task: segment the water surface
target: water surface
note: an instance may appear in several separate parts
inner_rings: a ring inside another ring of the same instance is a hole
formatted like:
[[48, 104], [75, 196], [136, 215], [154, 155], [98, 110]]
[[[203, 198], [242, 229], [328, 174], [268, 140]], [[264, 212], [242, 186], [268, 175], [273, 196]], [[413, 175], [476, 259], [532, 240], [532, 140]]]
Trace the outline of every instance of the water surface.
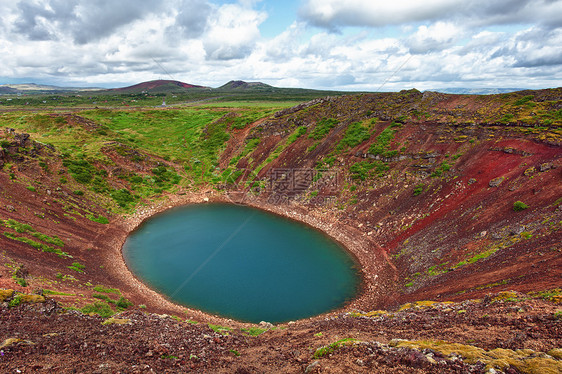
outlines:
[[341, 246], [320, 232], [300, 223], [249, 207], [225, 204], [203, 204], [178, 207], [146, 220], [126, 241], [123, 250], [125, 260], [132, 272], [148, 285], [166, 295], [173, 301], [187, 306], [234, 319], [256, 323], [262, 321], [275, 323], [298, 319], [320, 314], [341, 306], [355, 296], [360, 281], [353, 260]]

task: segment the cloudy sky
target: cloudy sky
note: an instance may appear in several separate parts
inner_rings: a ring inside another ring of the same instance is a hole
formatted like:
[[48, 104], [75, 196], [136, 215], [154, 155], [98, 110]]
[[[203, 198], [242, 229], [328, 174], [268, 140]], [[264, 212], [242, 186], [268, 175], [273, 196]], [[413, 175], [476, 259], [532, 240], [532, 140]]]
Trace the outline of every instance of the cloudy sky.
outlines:
[[175, 79], [190, 83], [216, 87], [234, 79], [262, 82], [277, 86], [348, 90], [397, 90], [415, 87], [421, 90], [450, 87], [486, 88], [491, 87], [543, 88], [562, 86], [562, 0], [218, 0], [0, 0], [0, 84], [34, 82], [43, 84], [116, 87], [154, 79]]

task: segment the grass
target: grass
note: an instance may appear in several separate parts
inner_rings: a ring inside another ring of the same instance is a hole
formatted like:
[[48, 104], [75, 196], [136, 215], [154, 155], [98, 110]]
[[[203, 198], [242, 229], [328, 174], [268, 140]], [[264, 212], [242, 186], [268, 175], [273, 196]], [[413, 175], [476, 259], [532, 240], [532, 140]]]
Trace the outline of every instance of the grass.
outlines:
[[68, 268], [75, 271], [80, 273], [84, 273], [85, 265], [81, 264], [78, 262], [73, 262], [71, 266], [67, 266], [67, 268]]
[[92, 214], [88, 214], [86, 217], [91, 221], [103, 224], [107, 224], [109, 223], [109, 219], [101, 215], [98, 215], [98, 217]]
[[531, 292], [529, 295], [533, 297], [540, 298], [546, 300], [553, 301], [557, 299], [562, 299], [562, 288], [554, 288], [556, 289], [544, 290], [546, 291]]
[[250, 336], [258, 336], [262, 334], [268, 330], [257, 327], [251, 327], [249, 328], [241, 328], [241, 331], [245, 333]]
[[97, 301], [93, 303], [85, 306], [81, 309], [82, 313], [87, 314], [97, 314], [104, 318], [106, 318], [110, 317], [115, 314], [115, 312], [110, 306], [107, 302], [99, 301]]
[[482, 259], [484, 259], [490, 256], [495, 253], [498, 249], [497, 248], [493, 248], [484, 252], [474, 255], [474, 256], [467, 259], [458, 263], [458, 264], [454, 266], [455, 268], [469, 264], [472, 264]]
[[213, 331], [222, 335], [229, 335], [229, 332], [232, 331], [232, 328], [218, 325], [208, 324], [209, 328], [213, 330]]
[[121, 293], [118, 289], [112, 288], [108, 288], [102, 285], [96, 285], [93, 289], [94, 291], [104, 293], [113, 293], [119, 295], [121, 295]]
[[350, 174], [352, 179], [364, 181], [364, 180], [369, 179], [375, 176], [384, 176], [385, 172], [389, 170], [389, 166], [385, 163], [381, 161], [376, 160], [372, 161], [361, 161], [354, 164], [349, 168]]
[[22, 301], [22, 295], [17, 295], [8, 303], [8, 307], [15, 307], [20, 305]]
[[391, 157], [395, 154], [393, 151], [389, 151], [388, 148], [395, 136], [396, 131], [398, 131], [393, 128], [401, 126], [400, 124], [394, 122], [387, 127], [376, 137], [374, 141], [369, 148], [369, 153], [376, 155], [380, 155], [384, 157]]
[[50, 295], [71, 296], [75, 296], [75, 294], [70, 293], [66, 293], [58, 291], [47, 289], [43, 289], [43, 295]]
[[287, 143], [290, 144], [294, 143], [297, 140], [307, 132], [307, 127], [305, 126], [300, 126], [291, 134], [287, 140]]
[[329, 132], [340, 122], [333, 118], [328, 118], [324, 117], [320, 121], [319, 120], [309, 136], [310, 139], [320, 140], [326, 137]]
[[10, 239], [22, 242], [42, 251], [43, 252], [54, 253], [62, 257], [72, 257], [67, 253], [62, 251], [61, 249], [49, 246], [45, 244], [41, 243], [35, 241], [25, 237], [21, 237], [9, 232], [4, 232], [3, 235]]
[[245, 145], [244, 148], [236, 157], [232, 158], [229, 164], [232, 165], [236, 165], [240, 159], [245, 157], [249, 154], [255, 150], [261, 141], [259, 138], [254, 138], [248, 140]]
[[313, 355], [313, 358], [316, 359], [326, 356], [340, 348], [345, 345], [349, 344], [353, 344], [356, 340], [357, 339], [349, 338], [344, 338], [325, 346], [318, 348]]
[[53, 236], [49, 236], [41, 233], [37, 231], [31, 226], [27, 224], [24, 224], [12, 219], [2, 221], [5, 227], [10, 228], [14, 230], [19, 233], [27, 233], [31, 235], [44, 242], [62, 247], [64, 247], [64, 243], [59, 237], [55, 235]]
[[370, 131], [370, 127], [364, 125], [360, 122], [355, 122], [348, 126], [345, 132], [344, 137], [341, 139], [336, 148], [336, 151], [340, 151], [344, 150], [348, 148], [352, 148], [368, 140], [371, 135]]
[[115, 305], [119, 310], [123, 310], [133, 305], [134, 304], [127, 299], [122, 296], [117, 300], [111, 299], [108, 295], [104, 294], [100, 294], [94, 293], [91, 297], [98, 299], [103, 300], [108, 303]]
[[442, 175], [445, 172], [449, 171], [451, 167], [448, 163], [444, 161], [431, 175], [431, 177], [438, 177]]

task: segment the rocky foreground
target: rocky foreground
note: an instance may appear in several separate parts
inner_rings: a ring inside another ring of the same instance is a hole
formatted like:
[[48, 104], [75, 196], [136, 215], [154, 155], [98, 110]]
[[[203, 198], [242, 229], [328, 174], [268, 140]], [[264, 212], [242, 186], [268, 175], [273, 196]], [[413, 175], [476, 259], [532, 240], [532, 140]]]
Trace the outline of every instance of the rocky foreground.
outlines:
[[484, 373], [562, 373], [562, 314], [560, 290], [530, 295], [513, 292], [505, 292], [459, 303], [424, 301], [406, 304], [394, 311], [351, 312], [324, 319], [306, 320], [273, 326], [265, 323], [245, 330], [202, 323], [173, 316], [146, 313], [139, 307], [108, 318], [61, 308], [55, 300], [36, 295], [25, 295], [2, 289], [0, 309], [0, 364], [3, 373], [55, 372], [60, 373], [182, 373], [186, 372], [205, 373]]

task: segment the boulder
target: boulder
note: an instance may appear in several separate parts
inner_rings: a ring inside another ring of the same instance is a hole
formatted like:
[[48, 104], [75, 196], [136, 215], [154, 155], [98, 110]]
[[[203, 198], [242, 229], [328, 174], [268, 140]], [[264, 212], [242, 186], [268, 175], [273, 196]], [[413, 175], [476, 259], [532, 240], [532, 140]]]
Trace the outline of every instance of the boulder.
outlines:
[[495, 178], [491, 180], [490, 179], [489, 186], [492, 187], [497, 187], [503, 182], [505, 178], [503, 177], [497, 177], [499, 178]]

